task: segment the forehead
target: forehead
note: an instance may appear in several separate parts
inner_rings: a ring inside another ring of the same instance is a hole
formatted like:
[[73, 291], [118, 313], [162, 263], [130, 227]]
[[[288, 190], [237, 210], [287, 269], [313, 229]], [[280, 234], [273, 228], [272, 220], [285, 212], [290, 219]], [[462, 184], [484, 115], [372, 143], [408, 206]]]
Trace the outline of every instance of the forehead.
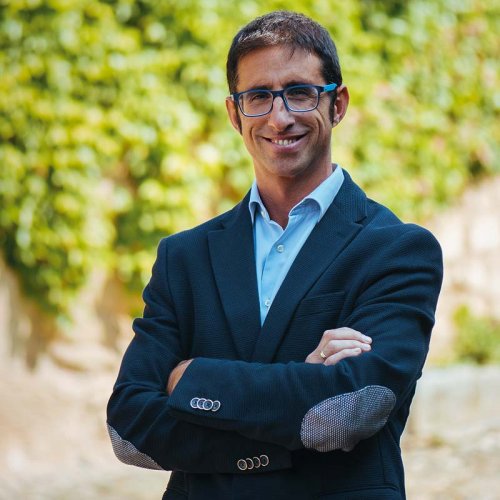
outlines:
[[282, 88], [288, 85], [299, 83], [324, 84], [322, 73], [322, 66], [320, 58], [315, 54], [299, 48], [295, 49], [284, 46], [266, 47], [254, 50], [242, 57], [238, 64], [238, 81], [237, 86], [239, 91], [260, 87], [267, 88]]

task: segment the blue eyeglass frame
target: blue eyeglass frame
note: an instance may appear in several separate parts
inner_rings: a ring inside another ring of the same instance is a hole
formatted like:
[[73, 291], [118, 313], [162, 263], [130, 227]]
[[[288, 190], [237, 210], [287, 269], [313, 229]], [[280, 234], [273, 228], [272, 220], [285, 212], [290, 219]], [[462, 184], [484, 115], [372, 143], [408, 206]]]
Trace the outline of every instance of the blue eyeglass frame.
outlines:
[[[293, 85], [280, 90], [258, 89], [252, 89], [241, 92], [229, 94], [232, 99], [238, 106], [243, 115], [249, 117], [258, 117], [267, 115], [272, 111], [274, 103], [276, 97], [281, 97], [287, 111], [290, 112], [296, 112], [301, 113], [315, 110], [318, 107], [320, 94], [335, 91], [338, 86], [336, 83], [331, 83], [323, 86], [308, 84]], [[318, 92], [318, 102], [314, 108], [307, 110], [294, 110], [290, 108], [284, 95], [285, 91], [295, 88], [299, 88], [302, 87], [310, 87], [315, 88]], [[257, 92], [262, 91], [272, 94], [273, 98], [270, 109], [266, 113], [254, 114], [249, 115], [245, 113], [240, 102], [240, 96], [252, 92]]]

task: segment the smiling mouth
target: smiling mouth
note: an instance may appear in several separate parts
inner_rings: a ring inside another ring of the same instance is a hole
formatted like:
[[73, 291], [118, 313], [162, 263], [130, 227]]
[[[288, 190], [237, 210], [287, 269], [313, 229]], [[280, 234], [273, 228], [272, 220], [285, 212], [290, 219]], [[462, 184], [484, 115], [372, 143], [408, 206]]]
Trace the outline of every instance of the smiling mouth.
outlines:
[[283, 139], [267, 139], [274, 144], [281, 146], [287, 146], [292, 144], [296, 142], [302, 138], [304, 136], [300, 136], [291, 138]]

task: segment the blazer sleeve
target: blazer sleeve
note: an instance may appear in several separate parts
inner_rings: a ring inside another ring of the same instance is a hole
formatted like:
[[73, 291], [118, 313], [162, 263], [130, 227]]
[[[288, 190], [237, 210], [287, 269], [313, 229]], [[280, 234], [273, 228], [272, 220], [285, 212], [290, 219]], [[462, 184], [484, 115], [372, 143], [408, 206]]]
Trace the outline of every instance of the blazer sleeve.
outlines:
[[[377, 254], [360, 268], [366, 275], [351, 307], [341, 324], [373, 337], [372, 350], [359, 356], [345, 359], [333, 366], [297, 362], [265, 364], [197, 358], [190, 364], [173, 392], [167, 405], [172, 415], [185, 421], [220, 430], [235, 431], [246, 437], [279, 445], [291, 450], [307, 448], [323, 451], [339, 449], [350, 450], [362, 439], [368, 438], [380, 430], [391, 416], [410, 401], [425, 360], [434, 321], [434, 313], [442, 279], [442, 257], [439, 244], [429, 232], [415, 225], [381, 248], [371, 250]], [[219, 412], [206, 412], [189, 403], [194, 397], [220, 401]]]
[[183, 357], [183, 349], [168, 285], [166, 262], [167, 245], [164, 239], [160, 244], [151, 279], [143, 294], [145, 303], [144, 317], [134, 320], [135, 335], [124, 356], [117, 380], [107, 408], [107, 421], [109, 434], [116, 456], [125, 463], [142, 467], [163, 470], [177, 470], [200, 473], [236, 473], [241, 471], [237, 464], [239, 460], [249, 458], [252, 463], [262, 463], [266, 467], [253, 467], [252, 472], [257, 473], [291, 467], [290, 452], [281, 446], [269, 442], [263, 443], [230, 430], [216, 429], [183, 421], [172, 415], [168, 410], [169, 397], [166, 392], [166, 384], [171, 371]]

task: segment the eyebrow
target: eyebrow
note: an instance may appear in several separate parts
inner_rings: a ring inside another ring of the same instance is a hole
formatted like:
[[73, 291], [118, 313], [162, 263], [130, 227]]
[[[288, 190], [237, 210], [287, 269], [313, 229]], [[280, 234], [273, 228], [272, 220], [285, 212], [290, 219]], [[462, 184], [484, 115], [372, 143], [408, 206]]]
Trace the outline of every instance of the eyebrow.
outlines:
[[[315, 85], [312, 83], [306, 82], [302, 80], [293, 80], [288, 82], [284, 85], [283, 89], [293, 86], [300, 85]], [[257, 85], [246, 89], [246, 91], [251, 90], [272, 90], [272, 86], [268, 85]]]

